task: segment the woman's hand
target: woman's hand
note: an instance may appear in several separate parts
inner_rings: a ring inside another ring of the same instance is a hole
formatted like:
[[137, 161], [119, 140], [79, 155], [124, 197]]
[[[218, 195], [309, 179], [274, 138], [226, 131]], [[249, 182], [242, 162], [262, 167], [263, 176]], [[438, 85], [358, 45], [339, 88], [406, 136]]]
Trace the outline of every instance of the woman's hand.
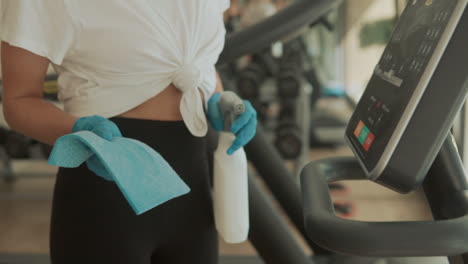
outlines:
[[[115, 137], [123, 137], [120, 130], [115, 123], [103, 117], [99, 116], [89, 116], [80, 118], [76, 121], [73, 127], [72, 132], [85, 131], [89, 131], [94, 133], [104, 139], [111, 141]], [[113, 180], [111, 176], [107, 171], [107, 169], [103, 166], [96, 154], [86, 161], [87, 168], [97, 175], [109, 181]]]
[[72, 132], [85, 131], [89, 131], [94, 133], [104, 139], [111, 141], [115, 137], [123, 137], [119, 129], [115, 123], [103, 117], [94, 115], [96, 116], [83, 117], [78, 119], [75, 123], [72, 129]]
[[[233, 143], [227, 152], [230, 156], [236, 151], [247, 144], [254, 137], [256, 133], [257, 121], [257, 114], [255, 110], [249, 101], [243, 100], [245, 111], [235, 119], [232, 125], [230, 130], [236, 137]], [[220, 93], [217, 93], [212, 96], [208, 102], [208, 107], [207, 111], [208, 119], [212, 127], [218, 132], [225, 131], [224, 123], [224, 119], [220, 110], [219, 105]]]

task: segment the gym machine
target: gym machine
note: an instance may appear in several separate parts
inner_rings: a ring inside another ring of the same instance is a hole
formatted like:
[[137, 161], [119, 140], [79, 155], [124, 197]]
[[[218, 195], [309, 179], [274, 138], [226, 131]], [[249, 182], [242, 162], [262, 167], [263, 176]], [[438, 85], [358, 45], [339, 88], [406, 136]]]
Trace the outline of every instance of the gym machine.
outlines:
[[[258, 53], [251, 55], [249, 65], [239, 71], [236, 78], [236, 88], [240, 96], [250, 101], [257, 110], [260, 122], [268, 133], [270, 139], [285, 160], [294, 161], [295, 169], [295, 175], [299, 175], [300, 170], [309, 160], [309, 150], [308, 146], [310, 122], [311, 94], [314, 89], [306, 79], [305, 74], [306, 49], [301, 37], [281, 43], [276, 43]], [[281, 46], [281, 54], [275, 55], [272, 51], [276, 45]], [[274, 108], [276, 113], [271, 113]]]
[[[337, 253], [347, 255], [338, 258], [336, 263], [468, 263], [468, 179], [454, 139], [450, 131], [456, 116], [465, 101], [468, 90], [468, 53], [464, 51], [468, 43], [468, 19], [467, 0], [410, 0], [407, 5], [352, 117], [346, 131], [346, 139], [356, 157], [333, 158], [310, 163], [304, 169], [301, 175], [306, 229], [310, 238], [319, 245]], [[364, 222], [342, 219], [335, 216], [328, 191], [327, 183], [341, 180], [368, 180], [376, 182], [400, 193], [405, 193], [423, 188], [432, 212], [434, 221], [396, 222]], [[424, 257], [439, 256], [439, 258], [423, 259], [406, 259], [401, 257]], [[400, 257], [392, 260], [387, 257]]]
[[[320, 18], [296, 33], [292, 32], [286, 38], [268, 45], [259, 51], [249, 55], [248, 65], [241, 67], [237, 66], [246, 62], [245, 58], [235, 63], [224, 64], [219, 70], [226, 89], [235, 90], [242, 98], [250, 100], [257, 110], [260, 122], [266, 133], [264, 134], [275, 146], [278, 151], [291, 168], [293, 177], [298, 181], [301, 168], [310, 161], [310, 152], [309, 145], [320, 146], [335, 146], [344, 143], [343, 135], [346, 125], [347, 117], [341, 118], [321, 108], [317, 109], [317, 102], [322, 96], [322, 88], [323, 84], [317, 74], [317, 64], [307, 45], [307, 40], [313, 32], [326, 32], [325, 36], [331, 36], [330, 32], [339, 35], [342, 27], [338, 18], [344, 8], [335, 8], [332, 12], [326, 13]], [[352, 204], [336, 204], [336, 209], [343, 215], [349, 215], [352, 211]], [[333, 184], [334, 190], [341, 192], [346, 188], [342, 185]], [[227, 20], [228, 24], [240, 19], [235, 16]]]
[[316, 147], [321, 148], [334, 148], [342, 146], [346, 143], [343, 136], [351, 113], [355, 109], [355, 104], [346, 92], [344, 88], [344, 44], [346, 12], [346, 8], [339, 8], [327, 16], [328, 20], [328, 26], [314, 28], [310, 31], [311, 36], [306, 36], [309, 42], [309, 49], [315, 49], [312, 56], [312, 66], [307, 75], [307, 78], [314, 88], [310, 116], [310, 138], [309, 143], [312, 148]]
[[[342, 136], [346, 127], [347, 119], [338, 117], [329, 110], [325, 111], [317, 106], [317, 101], [323, 97], [322, 92], [324, 85], [318, 74], [317, 66], [319, 65], [307, 46], [307, 39], [320, 37], [316, 34], [312, 37], [308, 36], [324, 29], [329, 33], [320, 35], [326, 36], [333, 34], [338, 35], [341, 30], [339, 19], [333, 18], [339, 16], [341, 9], [337, 9], [332, 12], [333, 16], [326, 14], [317, 21], [312, 23], [296, 34], [292, 33], [285, 39], [274, 43], [255, 53], [249, 55], [248, 64], [240, 67], [231, 64], [225, 71], [221, 71], [221, 75], [229, 75], [232, 83], [240, 96], [251, 101], [258, 113], [260, 121], [278, 150], [285, 160], [294, 161], [296, 169], [296, 176], [309, 159], [309, 146], [333, 146], [343, 144], [344, 140]], [[240, 64], [245, 64], [247, 60], [243, 59]]]

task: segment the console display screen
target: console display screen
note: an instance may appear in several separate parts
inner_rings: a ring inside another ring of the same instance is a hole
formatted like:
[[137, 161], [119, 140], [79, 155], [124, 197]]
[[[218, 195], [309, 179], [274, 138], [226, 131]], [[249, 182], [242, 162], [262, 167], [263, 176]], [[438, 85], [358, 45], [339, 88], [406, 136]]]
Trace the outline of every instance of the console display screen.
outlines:
[[409, 0], [406, 8], [375, 70], [347, 128], [347, 138], [354, 150], [364, 164], [368, 172], [374, 170], [405, 111], [416, 89], [422, 80], [423, 75], [446, 29], [457, 3], [455, 0]]

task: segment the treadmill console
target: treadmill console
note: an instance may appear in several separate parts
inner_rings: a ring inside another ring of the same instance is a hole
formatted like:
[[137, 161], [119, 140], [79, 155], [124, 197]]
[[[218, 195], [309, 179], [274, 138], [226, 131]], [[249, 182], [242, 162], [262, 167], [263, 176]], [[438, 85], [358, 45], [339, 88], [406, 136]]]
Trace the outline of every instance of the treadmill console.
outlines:
[[468, 73], [468, 59], [466, 47], [459, 47], [462, 39], [466, 39], [468, 13], [464, 14], [468, 0], [410, 0], [399, 21], [386, 48], [348, 125], [346, 132], [346, 139], [370, 179], [402, 192], [411, 191], [420, 185], [437, 154], [443, 141], [447, 135], [457, 112], [462, 106]]

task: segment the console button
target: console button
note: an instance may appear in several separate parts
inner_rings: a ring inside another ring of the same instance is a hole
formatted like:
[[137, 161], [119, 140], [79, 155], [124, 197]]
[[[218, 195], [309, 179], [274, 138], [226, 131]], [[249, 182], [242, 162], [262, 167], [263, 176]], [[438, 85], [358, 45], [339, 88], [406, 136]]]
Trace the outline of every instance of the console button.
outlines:
[[369, 133], [368, 136], [363, 144], [363, 147], [365, 151], [369, 151], [370, 147], [371, 147], [375, 139], [375, 137], [373, 133]]
[[369, 134], [370, 130], [365, 126], [364, 126], [358, 138], [359, 142], [362, 144], [364, 144]]
[[361, 132], [364, 127], [364, 123], [361, 121], [359, 121], [358, 125], [355, 130], [354, 133], [354, 135], [358, 138]]

